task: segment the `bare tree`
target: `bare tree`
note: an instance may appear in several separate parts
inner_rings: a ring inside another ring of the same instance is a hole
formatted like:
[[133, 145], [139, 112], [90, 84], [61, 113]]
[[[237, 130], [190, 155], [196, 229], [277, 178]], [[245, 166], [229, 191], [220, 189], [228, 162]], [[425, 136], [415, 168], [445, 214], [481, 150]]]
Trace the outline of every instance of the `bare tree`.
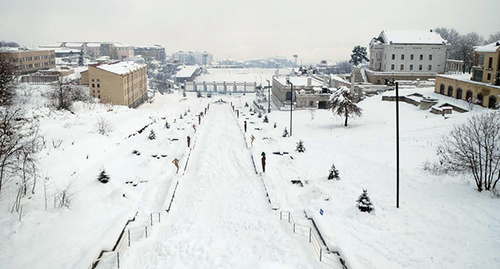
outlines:
[[7, 54], [0, 54], [0, 105], [10, 105], [14, 94], [14, 86], [13, 84], [15, 77], [17, 69], [15, 65], [9, 60], [11, 59], [5, 55]]
[[356, 105], [353, 101], [354, 96], [351, 91], [347, 87], [341, 86], [335, 93], [330, 96], [329, 102], [331, 105], [332, 112], [337, 115], [345, 117], [345, 122], [344, 126], [347, 126], [349, 117], [362, 116], [362, 109]]
[[459, 47], [459, 49], [461, 56], [461, 60], [465, 61], [464, 62], [464, 67], [471, 71], [471, 69], [473, 65], [473, 54], [474, 46], [482, 45], [484, 43], [484, 39], [481, 36], [474, 32], [472, 32], [461, 36]]
[[19, 106], [0, 110], [0, 194], [6, 179], [21, 178], [20, 184], [22, 188], [21, 191], [24, 195], [29, 185], [28, 179], [33, 177], [36, 173], [31, 169], [35, 169], [36, 160], [35, 153], [39, 151], [38, 123], [30, 120], [24, 117], [24, 112]]
[[451, 59], [462, 59], [462, 55], [459, 48], [461, 36], [460, 35], [455, 29], [439, 27], [434, 30], [436, 32], [440, 34], [442, 38], [450, 42], [450, 48], [448, 54], [448, 58]]
[[496, 32], [495, 34], [491, 34], [486, 42], [486, 44], [488, 44], [500, 41], [500, 31]]
[[455, 126], [449, 135], [444, 137], [437, 153], [439, 157], [440, 163], [444, 170], [450, 172], [468, 172], [472, 174], [478, 191], [487, 190], [494, 190], [500, 178], [500, 112], [491, 112], [474, 116], [461, 126]]

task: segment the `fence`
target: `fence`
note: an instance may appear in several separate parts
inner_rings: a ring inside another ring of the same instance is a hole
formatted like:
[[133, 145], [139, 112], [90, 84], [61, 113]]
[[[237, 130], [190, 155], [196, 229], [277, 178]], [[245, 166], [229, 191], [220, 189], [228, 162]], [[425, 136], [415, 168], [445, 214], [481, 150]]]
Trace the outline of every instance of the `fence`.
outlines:
[[309, 242], [312, 246], [319, 260], [329, 266], [334, 268], [338, 267], [339, 263], [343, 266], [344, 269], [348, 269], [347, 268], [345, 261], [338, 252], [330, 251], [325, 244], [322, 238], [317, 229], [310, 226], [296, 223], [291, 212], [287, 211], [280, 211], [280, 221], [286, 219], [292, 229], [293, 233], [301, 235], [307, 237]]
[[102, 251], [97, 259], [94, 260], [89, 268], [89, 269], [102, 268], [115, 268], [115, 264], [119, 269], [121, 263], [124, 256], [125, 251], [131, 246], [132, 242], [137, 241], [142, 238], [146, 236], [146, 239], [151, 232], [154, 223], [161, 223], [161, 212], [149, 214], [148, 218], [145, 225], [136, 227], [128, 227], [129, 221], [122, 231], [119, 238], [115, 245], [111, 251]]
[[[128, 224], [136, 219], [137, 212], [133, 219], [128, 220], [119, 237], [115, 245], [111, 251], [107, 250], [103, 250], [99, 255], [91, 264], [89, 268], [91, 269], [100, 268], [115, 268], [115, 264], [119, 268], [124, 256], [125, 251], [130, 247], [133, 241], [137, 241], [143, 237], [148, 238], [148, 236], [151, 232], [154, 223], [160, 223], [162, 218], [162, 214], [168, 214], [172, 205], [179, 182], [177, 176], [174, 182], [167, 194], [167, 200], [170, 196], [168, 207], [164, 212], [149, 213], [146, 223], [142, 226], [128, 228]], [[197, 138], [195, 134], [192, 145], [188, 150], [187, 157], [183, 171], [183, 175], [187, 168], [190, 156], [195, 147]], [[141, 132], [151, 124], [147, 124], [139, 133]]]

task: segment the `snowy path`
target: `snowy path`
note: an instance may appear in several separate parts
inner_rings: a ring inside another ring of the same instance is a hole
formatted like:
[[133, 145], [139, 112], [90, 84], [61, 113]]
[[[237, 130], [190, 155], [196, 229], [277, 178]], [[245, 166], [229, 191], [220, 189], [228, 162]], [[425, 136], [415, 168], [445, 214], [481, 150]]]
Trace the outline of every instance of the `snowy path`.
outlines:
[[152, 237], [131, 248], [125, 260], [124, 268], [325, 268], [316, 258], [312, 249], [305, 238], [293, 234], [285, 223], [280, 223], [276, 212], [271, 210], [266, 198], [263, 186], [254, 171], [253, 165], [243, 137], [229, 106], [215, 104], [211, 106], [204, 124], [199, 131], [197, 144], [185, 174], [180, 179], [179, 187], [171, 211], [166, 220], [154, 228]]

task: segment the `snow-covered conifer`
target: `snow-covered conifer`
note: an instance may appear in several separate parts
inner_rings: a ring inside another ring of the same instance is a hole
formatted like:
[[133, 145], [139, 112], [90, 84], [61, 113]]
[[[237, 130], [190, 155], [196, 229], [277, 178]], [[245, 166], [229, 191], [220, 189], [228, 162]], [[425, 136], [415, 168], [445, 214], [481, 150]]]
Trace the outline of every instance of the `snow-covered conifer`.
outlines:
[[367, 190], [363, 188], [363, 192], [357, 200], [357, 207], [363, 212], [370, 212], [375, 209], [374, 208], [372, 203], [369, 197], [368, 198]]
[[349, 117], [360, 116], [362, 115], [362, 109], [356, 105], [353, 101], [353, 95], [347, 87], [341, 86], [337, 91], [330, 96], [329, 102], [332, 107], [332, 112], [337, 115], [345, 117], [345, 126], [347, 126]]
[[332, 166], [329, 171], [328, 181], [329, 180], [333, 179], [340, 180], [338, 168], [337, 170], [334, 164], [332, 164]]
[[110, 178], [109, 176], [104, 169], [102, 169], [98, 176], [97, 180], [102, 183], [104, 183], [104, 184], [109, 182]]
[[303, 146], [303, 141], [301, 140], [300, 139], [298, 143], [297, 141], [296, 152], [297, 150], [300, 154], [301, 153], [305, 152], [306, 149], [304, 145]]
[[152, 140], [156, 139], [156, 136], [154, 130], [151, 130], [149, 135], [148, 138], [148, 139]]

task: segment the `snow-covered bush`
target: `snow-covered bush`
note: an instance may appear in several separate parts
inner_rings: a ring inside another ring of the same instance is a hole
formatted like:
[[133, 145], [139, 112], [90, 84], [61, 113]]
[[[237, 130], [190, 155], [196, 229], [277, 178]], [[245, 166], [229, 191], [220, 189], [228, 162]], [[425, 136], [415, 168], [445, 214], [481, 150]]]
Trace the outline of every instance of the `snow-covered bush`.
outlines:
[[149, 136], [148, 134], [148, 139], [152, 140], [156, 139], [156, 135], [154, 131], [155, 130], [151, 130]]
[[332, 166], [329, 171], [328, 180], [337, 179], [335, 180], [340, 180], [338, 168], [337, 170], [334, 164], [332, 164]]
[[98, 181], [105, 184], [106, 183], [108, 183], [110, 179], [109, 175], [108, 175], [104, 169], [102, 169], [97, 178]]
[[297, 150], [300, 154], [301, 153], [305, 152], [306, 149], [304, 145], [302, 140], [299, 140], [299, 142], [297, 142], [296, 148], [296, 152]]
[[183, 115], [181, 113], [179, 119], [183, 119]]
[[103, 135], [107, 136], [113, 129], [111, 123], [107, 120], [102, 117], [100, 117], [97, 122], [96, 125], [97, 133]]
[[370, 212], [375, 209], [374, 208], [372, 203], [369, 197], [366, 189], [363, 189], [363, 193], [360, 196], [356, 201], [357, 203], [357, 207], [363, 212]]

